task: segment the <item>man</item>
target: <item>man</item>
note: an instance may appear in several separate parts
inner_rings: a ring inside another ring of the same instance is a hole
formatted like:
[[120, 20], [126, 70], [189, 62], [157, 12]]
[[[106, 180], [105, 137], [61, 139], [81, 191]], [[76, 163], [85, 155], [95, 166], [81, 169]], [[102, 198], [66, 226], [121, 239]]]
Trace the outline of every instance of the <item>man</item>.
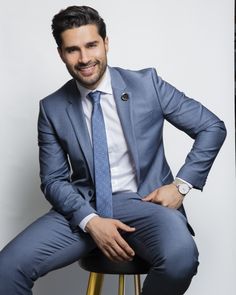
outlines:
[[[150, 263], [151, 267], [143, 286], [142, 295], [167, 294], [184, 294], [197, 271], [198, 261], [198, 252], [192, 236], [193, 232], [187, 221], [183, 206], [184, 197], [192, 187], [202, 190], [214, 160], [224, 140], [226, 132], [223, 122], [199, 103], [189, 98], [159, 77], [153, 68], [139, 71], [132, 71], [108, 67], [107, 62], [108, 40], [103, 20], [94, 9], [84, 6], [71, 6], [54, 16], [52, 26], [53, 32], [61, 58], [73, 78], [61, 88], [41, 101], [38, 125], [39, 136], [41, 185], [43, 193], [52, 205], [50, 212], [39, 218], [3, 249], [0, 255], [0, 295], [30, 294], [35, 280], [52, 270], [71, 264], [97, 247], [111, 260], [118, 261], [132, 260], [135, 253]], [[194, 138], [194, 144], [183, 165], [174, 180], [165, 158], [162, 134], [163, 124], [165, 119]]]

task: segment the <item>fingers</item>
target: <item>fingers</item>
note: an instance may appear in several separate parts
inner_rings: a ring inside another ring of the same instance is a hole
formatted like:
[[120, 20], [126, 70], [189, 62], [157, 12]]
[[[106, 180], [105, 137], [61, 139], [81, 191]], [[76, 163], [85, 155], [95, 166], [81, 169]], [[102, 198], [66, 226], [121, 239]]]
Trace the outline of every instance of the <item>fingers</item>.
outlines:
[[116, 253], [112, 248], [107, 249], [103, 248], [100, 248], [104, 255], [110, 260], [116, 262], [123, 261]]
[[113, 219], [109, 219], [98, 217], [94, 217], [88, 222], [87, 230], [103, 253], [110, 259], [114, 261], [124, 261], [131, 260], [134, 255], [134, 251], [123, 238], [120, 233], [119, 230], [126, 232], [132, 232], [136, 229], [125, 224], [118, 220]]
[[141, 200], [148, 202], [152, 202], [161, 205], [165, 207], [177, 209], [180, 207], [183, 201], [183, 197], [178, 191], [175, 185], [171, 184], [167, 185], [165, 185], [161, 187], [160, 187], [145, 197]]
[[129, 232], [134, 232], [135, 230], [135, 228], [127, 225], [118, 220], [114, 220], [115, 225], [117, 229], [117, 232], [115, 236], [114, 237], [114, 242], [115, 242], [112, 246], [112, 250], [116, 253], [113, 253], [113, 258], [116, 260], [132, 260], [132, 259], [135, 254], [134, 250], [129, 246], [129, 245], [123, 238], [119, 232], [118, 229], [121, 229], [122, 231]]
[[133, 257], [134, 256], [130, 256], [126, 254], [127, 253], [123, 251], [118, 245], [114, 245], [114, 248], [110, 248], [104, 251], [108, 252], [107, 253], [107, 257], [113, 261], [121, 262], [124, 261], [132, 261]]
[[151, 194], [147, 196], [142, 199], [144, 201], [152, 201], [153, 197]]
[[98, 245], [101, 250], [107, 258], [113, 261], [130, 261], [132, 260], [135, 253], [134, 251], [128, 244], [121, 236], [117, 230], [117, 235], [110, 241], [105, 244], [101, 245]]
[[135, 253], [134, 251], [124, 239], [120, 236], [118, 236], [120, 237], [116, 240], [117, 244], [122, 251], [122, 254], [118, 248], [116, 249], [118, 250], [120, 255], [126, 259], [128, 258], [128, 259], [132, 260], [133, 256], [134, 258]]
[[155, 197], [158, 191], [158, 189], [156, 189], [156, 190], [152, 192], [148, 195], [143, 198], [142, 200], [144, 201], [151, 202], [155, 201]]
[[114, 220], [115, 224], [118, 230], [119, 229], [120, 229], [126, 232], [134, 232], [135, 230], [135, 228], [133, 227], [131, 227], [125, 224], [118, 220]]

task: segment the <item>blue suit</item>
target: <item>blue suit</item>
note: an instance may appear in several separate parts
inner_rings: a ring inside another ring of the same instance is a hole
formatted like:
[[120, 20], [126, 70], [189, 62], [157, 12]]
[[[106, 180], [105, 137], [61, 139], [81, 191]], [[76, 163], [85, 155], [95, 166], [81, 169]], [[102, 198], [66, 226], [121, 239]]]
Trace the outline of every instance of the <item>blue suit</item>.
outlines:
[[[114, 217], [136, 228], [136, 232], [126, 237], [137, 253], [147, 259], [154, 266], [144, 284], [143, 294], [183, 294], [197, 270], [197, 250], [189, 231], [193, 233], [187, 222], [183, 206], [178, 210], [166, 208], [156, 204], [142, 202], [141, 199], [159, 187], [172, 182], [173, 177], [165, 156], [163, 142], [163, 125], [165, 119], [194, 139], [194, 144], [177, 176], [192, 184], [196, 188], [202, 190], [213, 162], [224, 140], [226, 132], [223, 122], [216, 116], [198, 102], [187, 97], [172, 86], [158, 77], [154, 69], [147, 69], [139, 71], [130, 71], [119, 68], [109, 68], [111, 76], [113, 92], [124, 134], [136, 169], [138, 188], [137, 193], [122, 193], [113, 195]], [[19, 264], [25, 267], [20, 275], [16, 270], [11, 269], [18, 281], [24, 281], [24, 291], [18, 294], [31, 294], [31, 289], [35, 280], [49, 271], [73, 262], [96, 246], [89, 236], [78, 229], [78, 225], [83, 218], [89, 214], [95, 212], [95, 193], [92, 148], [83, 112], [78, 90], [74, 80], [70, 80], [61, 88], [41, 101], [38, 124], [40, 155], [40, 174], [42, 183], [41, 188], [47, 199], [52, 205], [51, 211], [31, 225], [5, 248], [0, 255], [0, 265], [9, 265], [9, 260], [12, 252], [26, 244], [27, 237], [33, 239], [33, 244], [27, 246], [24, 253], [30, 262], [27, 267], [19, 256]], [[66, 257], [57, 257], [53, 259], [52, 255], [46, 254], [47, 259], [51, 262], [44, 265], [42, 256], [34, 251], [32, 247], [38, 248], [44, 239], [49, 240], [53, 249], [58, 242], [60, 251], [66, 251]], [[13, 295], [17, 284], [8, 283], [9, 287], [1, 287], [1, 268], [0, 270], [0, 290], [6, 294]], [[128, 96], [128, 100], [120, 99], [125, 92]], [[181, 281], [180, 287], [172, 283], [177, 280]], [[157, 234], [161, 236], [161, 240], [153, 239]], [[129, 210], [131, 202], [135, 210]], [[26, 274], [27, 279], [22, 278], [22, 272]], [[146, 241], [143, 235], [144, 229], [147, 236]], [[163, 266], [169, 275], [164, 275]], [[41, 263], [41, 267], [36, 262], [37, 258]], [[182, 247], [176, 246], [181, 241]], [[156, 283], [157, 289], [153, 288]], [[173, 251], [174, 244], [175, 256]]]

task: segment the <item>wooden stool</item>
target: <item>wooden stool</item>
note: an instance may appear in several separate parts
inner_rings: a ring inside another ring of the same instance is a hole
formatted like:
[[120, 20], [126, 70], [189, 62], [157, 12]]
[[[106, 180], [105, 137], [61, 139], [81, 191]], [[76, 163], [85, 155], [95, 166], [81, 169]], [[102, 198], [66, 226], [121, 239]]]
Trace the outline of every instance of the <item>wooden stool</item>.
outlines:
[[137, 256], [134, 257], [133, 261], [127, 262], [113, 262], [104, 256], [100, 250], [96, 249], [87, 256], [79, 260], [79, 265], [85, 270], [90, 272], [90, 275], [88, 283], [87, 291], [86, 295], [101, 295], [102, 286], [104, 277], [104, 274], [119, 274], [119, 280], [118, 295], [124, 295], [125, 287], [125, 275], [134, 275], [134, 285], [135, 295], [141, 295], [141, 287], [140, 274], [146, 274], [149, 270], [150, 266], [143, 260]]

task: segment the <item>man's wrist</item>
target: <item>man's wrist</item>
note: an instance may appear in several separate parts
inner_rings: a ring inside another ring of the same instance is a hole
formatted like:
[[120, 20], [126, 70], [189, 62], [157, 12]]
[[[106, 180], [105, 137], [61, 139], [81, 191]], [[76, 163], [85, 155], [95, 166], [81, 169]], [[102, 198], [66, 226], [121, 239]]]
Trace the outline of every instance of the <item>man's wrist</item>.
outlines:
[[94, 217], [99, 215], [96, 215], [98, 214], [92, 213], [90, 214], [83, 219], [79, 224], [79, 227], [85, 232], [87, 232], [86, 227], [87, 223]]
[[173, 183], [177, 188], [180, 194], [183, 196], [187, 195], [192, 188], [193, 186], [187, 182], [182, 179], [176, 177], [174, 181], [173, 182]]
[[193, 185], [185, 180], [179, 177], [176, 177], [175, 180], [178, 180], [183, 182], [187, 184], [188, 184], [188, 185], [192, 190], [193, 186]]

